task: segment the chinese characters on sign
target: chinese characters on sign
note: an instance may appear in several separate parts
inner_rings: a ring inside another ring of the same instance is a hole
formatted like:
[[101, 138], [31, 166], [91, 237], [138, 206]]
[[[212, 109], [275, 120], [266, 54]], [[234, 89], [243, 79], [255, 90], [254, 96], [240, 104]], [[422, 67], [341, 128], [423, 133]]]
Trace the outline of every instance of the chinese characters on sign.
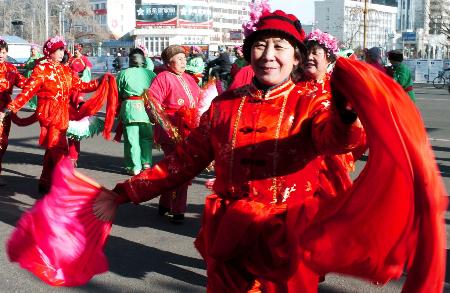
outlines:
[[137, 4], [136, 7], [136, 27], [144, 27], [149, 26], [156, 27], [168, 26], [192, 28], [212, 28], [212, 9], [209, 7], [181, 5], [146, 4], [145, 5]]

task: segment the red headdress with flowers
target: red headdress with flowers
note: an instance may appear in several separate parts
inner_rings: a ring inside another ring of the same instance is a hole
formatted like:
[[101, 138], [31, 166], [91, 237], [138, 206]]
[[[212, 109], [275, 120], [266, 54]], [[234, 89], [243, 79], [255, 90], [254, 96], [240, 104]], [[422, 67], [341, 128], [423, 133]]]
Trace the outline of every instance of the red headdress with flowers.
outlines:
[[48, 57], [54, 52], [58, 49], [65, 48], [66, 44], [66, 43], [63, 37], [61, 36], [56, 36], [49, 39], [44, 43], [43, 52], [46, 57]]
[[305, 38], [305, 33], [300, 22], [294, 14], [288, 14], [281, 10], [277, 10], [273, 12], [270, 12], [270, 8], [266, 0], [256, 0], [254, 3], [250, 4], [251, 8], [250, 21], [246, 22], [243, 26], [245, 38], [243, 48], [244, 58], [248, 61], [250, 61], [250, 52], [252, 44], [260, 33], [267, 32], [274, 32], [288, 38], [297, 45], [300, 50], [306, 53], [306, 48], [303, 43]]
[[335, 55], [339, 52], [338, 41], [335, 37], [330, 34], [323, 32], [319, 29], [317, 29], [308, 34], [305, 40], [310, 41], [314, 41], [318, 43], [320, 45], [327, 49], [328, 53]]
[[83, 49], [83, 45], [81, 44], [76, 44], [74, 47], [74, 49], [80, 51], [81, 53]]

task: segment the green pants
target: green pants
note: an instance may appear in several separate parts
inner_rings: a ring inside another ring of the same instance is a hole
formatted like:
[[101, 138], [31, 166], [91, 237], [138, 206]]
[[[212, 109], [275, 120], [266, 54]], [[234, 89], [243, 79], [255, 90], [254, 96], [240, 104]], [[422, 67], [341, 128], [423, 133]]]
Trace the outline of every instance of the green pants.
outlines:
[[124, 154], [125, 166], [127, 170], [134, 171], [139, 171], [143, 169], [143, 165], [151, 165], [152, 161], [153, 132], [153, 126], [149, 123], [143, 123], [138, 122], [134, 123], [124, 124]]

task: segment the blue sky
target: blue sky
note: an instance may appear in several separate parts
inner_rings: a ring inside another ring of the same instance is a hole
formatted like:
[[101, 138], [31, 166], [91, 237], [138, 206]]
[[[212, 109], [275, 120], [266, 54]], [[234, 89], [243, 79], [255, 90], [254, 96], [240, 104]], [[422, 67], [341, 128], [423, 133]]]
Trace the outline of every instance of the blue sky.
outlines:
[[311, 24], [314, 19], [314, 4], [315, 0], [268, 0], [272, 10], [280, 9], [285, 11], [285, 12], [293, 14], [297, 16], [303, 24]]

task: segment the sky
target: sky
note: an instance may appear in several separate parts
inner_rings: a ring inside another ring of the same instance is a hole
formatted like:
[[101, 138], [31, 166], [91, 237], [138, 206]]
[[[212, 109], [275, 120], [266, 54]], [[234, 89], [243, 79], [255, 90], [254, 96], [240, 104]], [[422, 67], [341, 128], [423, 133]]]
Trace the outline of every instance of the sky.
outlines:
[[280, 9], [288, 13], [296, 15], [303, 24], [312, 24], [314, 17], [314, 4], [315, 0], [268, 0], [272, 11], [275, 10]]

